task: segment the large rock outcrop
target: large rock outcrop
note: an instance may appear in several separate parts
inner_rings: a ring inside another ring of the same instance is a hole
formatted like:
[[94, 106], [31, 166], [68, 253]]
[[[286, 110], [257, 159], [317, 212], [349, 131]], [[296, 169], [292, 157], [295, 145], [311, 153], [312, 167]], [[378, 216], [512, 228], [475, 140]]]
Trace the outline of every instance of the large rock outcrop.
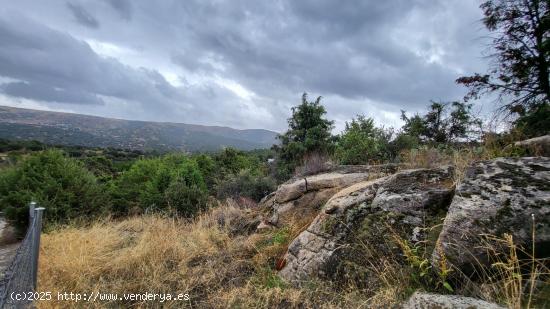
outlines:
[[336, 193], [342, 189], [351, 185], [394, 172], [397, 170], [397, 165], [390, 164], [379, 166], [343, 166], [337, 167], [330, 171], [325, 173], [315, 175], [300, 177], [295, 177], [279, 186], [277, 190], [263, 199], [259, 205], [262, 209], [267, 209], [268, 213], [264, 221], [261, 225], [263, 227], [267, 225], [276, 226], [283, 226], [288, 223], [288, 219], [302, 219], [305, 221], [310, 220], [316, 216], [322, 206]]
[[496, 304], [473, 298], [456, 295], [444, 295], [421, 292], [415, 292], [409, 299], [408, 301], [403, 304], [401, 308], [406, 309], [502, 309], [506, 308]]
[[513, 145], [517, 148], [521, 148], [525, 150], [525, 152], [531, 155], [542, 156], [550, 156], [550, 135], [547, 135], [516, 142]]
[[[444, 212], [450, 202], [454, 191], [453, 180], [453, 168], [448, 167], [443, 168], [408, 170], [374, 180], [359, 182], [339, 191], [328, 201], [306, 230], [301, 233], [290, 245], [285, 257], [286, 264], [279, 274], [285, 280], [297, 283], [313, 275], [323, 275], [330, 272], [333, 264], [338, 258], [339, 251], [346, 238], [362, 219], [368, 216], [380, 218], [375, 224], [382, 224], [386, 221], [399, 227], [402, 232], [412, 241], [419, 241], [422, 236], [418, 233], [418, 227], [423, 225], [425, 219], [436, 213]], [[392, 214], [381, 219], [381, 214]]]
[[[535, 225], [535, 247], [541, 250], [550, 250], [550, 158], [544, 157], [526, 157], [522, 158], [498, 158], [493, 160], [477, 162], [467, 169], [465, 176], [458, 188], [451, 204], [438, 240], [440, 250], [435, 250], [432, 258], [434, 265], [439, 261], [442, 253], [455, 266], [467, 274], [472, 273], [476, 265], [489, 263], [485, 250], [480, 244], [481, 237], [485, 234], [501, 236], [505, 233], [511, 234], [516, 244], [523, 245], [527, 249], [531, 248], [532, 226]], [[549, 252], [541, 252], [540, 255], [550, 256]]]

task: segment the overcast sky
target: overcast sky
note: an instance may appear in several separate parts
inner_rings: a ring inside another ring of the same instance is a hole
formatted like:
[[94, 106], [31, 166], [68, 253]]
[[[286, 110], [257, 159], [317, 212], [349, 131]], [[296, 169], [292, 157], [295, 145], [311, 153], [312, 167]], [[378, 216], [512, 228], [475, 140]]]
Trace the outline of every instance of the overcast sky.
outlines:
[[262, 128], [280, 131], [285, 129], [291, 106], [299, 104], [302, 92], [309, 92], [311, 100], [320, 95], [328, 111], [328, 118], [335, 120], [338, 130], [355, 114], [364, 114], [387, 126], [399, 126], [399, 110], [420, 111], [432, 100], [452, 101], [462, 98], [466, 90], [453, 81], [461, 75], [486, 70], [486, 60], [481, 56], [488, 46], [480, 19], [479, 0], [383, 0], [332, 1], [326, 0], [233, 0], [229, 1], [213, 0], [95, 0], [57, 1], [0, 0], [0, 105], [64, 111], [127, 119], [166, 121], [229, 126], [237, 128]]

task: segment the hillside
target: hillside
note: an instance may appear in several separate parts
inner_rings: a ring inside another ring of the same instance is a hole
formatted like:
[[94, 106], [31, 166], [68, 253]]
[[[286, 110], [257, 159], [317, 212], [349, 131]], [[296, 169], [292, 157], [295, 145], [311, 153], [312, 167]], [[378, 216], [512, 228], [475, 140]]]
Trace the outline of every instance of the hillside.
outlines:
[[179, 123], [136, 121], [106, 118], [76, 114], [34, 110], [0, 106], [0, 138], [26, 140], [37, 140], [44, 143], [66, 145], [77, 145], [93, 147], [110, 147], [140, 150], [158, 150], [162, 151], [181, 150], [193, 152], [198, 151], [209, 151], [227, 147], [232, 147], [243, 150], [247, 150], [270, 147], [275, 142], [276, 132], [260, 129], [254, 129], [238, 130], [227, 127], [198, 125]]

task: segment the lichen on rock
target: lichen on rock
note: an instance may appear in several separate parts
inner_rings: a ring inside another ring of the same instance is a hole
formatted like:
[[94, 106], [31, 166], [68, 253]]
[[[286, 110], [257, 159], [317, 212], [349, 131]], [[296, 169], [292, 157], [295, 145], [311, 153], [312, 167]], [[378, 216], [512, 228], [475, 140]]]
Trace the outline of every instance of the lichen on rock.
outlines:
[[[500, 237], [505, 233], [512, 235], [516, 245], [531, 249], [533, 226], [535, 230], [535, 247], [539, 250], [548, 250], [550, 246], [550, 158], [544, 157], [524, 157], [522, 158], [498, 158], [493, 160], [477, 162], [468, 169], [464, 178], [458, 187], [445, 220], [443, 228], [438, 240], [442, 248], [441, 252], [435, 251], [432, 257], [433, 263], [437, 263], [442, 253], [456, 267], [467, 275], [473, 273], [476, 267], [490, 263], [486, 254], [486, 250], [479, 245], [485, 235]], [[543, 255], [548, 256], [550, 252], [538, 252]]]
[[[374, 180], [357, 183], [338, 192], [328, 201], [321, 211], [305, 231], [300, 234], [290, 245], [286, 257], [287, 262], [285, 267], [280, 271], [279, 275], [288, 281], [297, 283], [314, 275], [325, 275], [330, 274], [349, 236], [361, 223], [363, 219], [390, 214], [386, 219], [405, 233], [410, 240], [413, 236], [413, 230], [424, 223], [426, 219], [434, 212], [441, 212], [440, 208], [446, 208], [451, 199], [454, 189], [452, 182], [454, 170], [450, 167], [443, 168], [408, 170], [402, 171], [395, 174]], [[371, 224], [383, 224], [383, 222], [376, 220]]]

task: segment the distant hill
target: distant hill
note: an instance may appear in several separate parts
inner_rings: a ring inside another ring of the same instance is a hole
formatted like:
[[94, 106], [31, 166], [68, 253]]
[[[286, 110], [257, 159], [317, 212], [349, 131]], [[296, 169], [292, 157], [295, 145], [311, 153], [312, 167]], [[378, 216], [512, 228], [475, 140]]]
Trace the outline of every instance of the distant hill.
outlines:
[[23, 140], [36, 140], [47, 144], [70, 145], [76, 145], [92, 147], [111, 147], [124, 149], [169, 151], [176, 150], [193, 152], [217, 150], [226, 147], [232, 147], [243, 150], [249, 150], [270, 147], [276, 140], [276, 132], [260, 129], [252, 129], [238, 130], [227, 127], [195, 125], [180, 123], [137, 121], [114, 119], [77, 114], [43, 111], [0, 106], [0, 138]]

